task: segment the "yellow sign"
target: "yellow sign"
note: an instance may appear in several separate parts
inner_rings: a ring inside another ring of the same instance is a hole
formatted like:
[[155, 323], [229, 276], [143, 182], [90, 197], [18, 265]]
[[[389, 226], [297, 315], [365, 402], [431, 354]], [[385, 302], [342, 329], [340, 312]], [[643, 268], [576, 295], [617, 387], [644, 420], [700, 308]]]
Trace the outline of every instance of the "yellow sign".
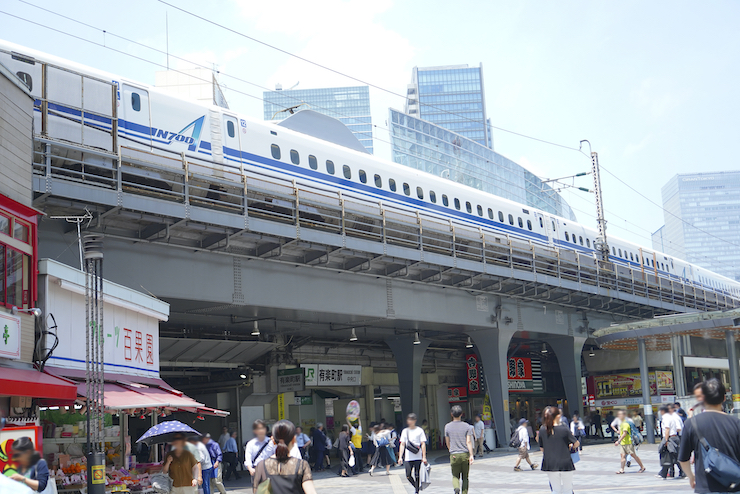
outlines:
[[91, 465], [92, 475], [92, 484], [105, 484], [106, 479], [105, 478], [105, 469], [104, 465]]
[[492, 419], [492, 411], [490, 403], [490, 400], [488, 395], [486, 395], [483, 406], [482, 411], [482, 420], [485, 421], [491, 421]]
[[278, 395], [278, 420], [283, 420], [286, 418], [285, 411], [285, 400], [284, 393], [282, 393]]
[[740, 400], [740, 394], [732, 394], [732, 401], [735, 402], [739, 402]]

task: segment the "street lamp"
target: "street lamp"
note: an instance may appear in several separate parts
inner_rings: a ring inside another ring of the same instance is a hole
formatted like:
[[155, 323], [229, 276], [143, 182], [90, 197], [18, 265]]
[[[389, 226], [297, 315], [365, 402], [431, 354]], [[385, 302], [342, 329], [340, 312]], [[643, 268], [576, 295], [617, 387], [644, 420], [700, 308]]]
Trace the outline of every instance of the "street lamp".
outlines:
[[352, 328], [351, 333], [351, 335], [349, 339], [350, 342], [353, 342], [358, 340], [358, 337], [357, 337], [355, 328]]
[[474, 344], [473, 346], [472, 340], [470, 336], [468, 336], [466, 346], [466, 348], [473, 348]]
[[416, 332], [415, 333], [413, 344], [416, 345], [417, 345], [421, 344], [420, 337], [419, 339], [419, 334], [420, 333]]
[[11, 309], [11, 315], [15, 315], [19, 312], [26, 312], [36, 317], [41, 317], [42, 313], [41, 309], [38, 308], [20, 309], [14, 305]]

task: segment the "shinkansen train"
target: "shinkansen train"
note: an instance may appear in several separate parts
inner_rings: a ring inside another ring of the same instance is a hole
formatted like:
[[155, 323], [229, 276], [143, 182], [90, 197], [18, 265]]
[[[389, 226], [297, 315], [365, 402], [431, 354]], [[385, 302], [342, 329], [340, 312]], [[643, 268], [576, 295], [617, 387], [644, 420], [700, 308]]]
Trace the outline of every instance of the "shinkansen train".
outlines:
[[[339, 121], [310, 110], [300, 111], [279, 123], [260, 121], [227, 109], [172, 96], [161, 89], [0, 40], [0, 61], [26, 84], [38, 104], [43, 96], [42, 66], [53, 67], [57, 74], [57, 103], [48, 93], [49, 117], [59, 124], [82, 125], [90, 131], [88, 139], [94, 142], [94, 129], [110, 135], [113, 119], [89, 112], [83, 119], [79, 109], [62, 103], [65, 91], [82, 93], [87, 98], [108, 98], [109, 108], [113, 90], [106, 95], [94, 82], [105, 83], [115, 91], [118, 141], [126, 146], [178, 158], [182, 153], [211, 163], [215, 172], [228, 169], [244, 174], [254, 171], [341, 192], [346, 196], [390, 204], [413, 212], [417, 211], [446, 220], [450, 219], [538, 243], [597, 257], [597, 231], [579, 223], [489, 194], [444, 178], [407, 167], [370, 155], [350, 131]], [[644, 271], [669, 279], [688, 281], [740, 301], [740, 283], [664, 253], [611, 236], [609, 240], [610, 262]]]

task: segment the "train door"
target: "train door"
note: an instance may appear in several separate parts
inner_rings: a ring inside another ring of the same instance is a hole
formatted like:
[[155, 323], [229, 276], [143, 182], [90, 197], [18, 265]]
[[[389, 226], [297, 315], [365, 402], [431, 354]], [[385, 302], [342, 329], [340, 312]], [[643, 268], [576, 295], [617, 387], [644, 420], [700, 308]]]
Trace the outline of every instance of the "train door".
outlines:
[[150, 107], [148, 91], [127, 84], [123, 84], [122, 93], [123, 122], [119, 122], [119, 127], [123, 128], [125, 135], [129, 138], [141, 143], [151, 146], [151, 134]]
[[240, 169], [242, 168], [241, 164], [240, 131], [236, 117], [224, 114], [222, 115], [223, 135], [223, 152], [227, 161], [233, 165], [238, 165]]
[[548, 245], [553, 246], [557, 237], [556, 221], [551, 217], [547, 215], [540, 213], [534, 213], [538, 224], [541, 225], [544, 230], [544, 233], [547, 237]]

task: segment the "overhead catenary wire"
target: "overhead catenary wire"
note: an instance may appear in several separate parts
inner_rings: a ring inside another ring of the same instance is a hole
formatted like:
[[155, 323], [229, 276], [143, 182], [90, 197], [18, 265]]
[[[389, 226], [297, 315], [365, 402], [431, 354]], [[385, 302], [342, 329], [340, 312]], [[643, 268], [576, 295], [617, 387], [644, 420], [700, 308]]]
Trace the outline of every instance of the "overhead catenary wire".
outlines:
[[[404, 95], [334, 69], [268, 43], [163, 0], [156, 1], [219, 28], [292, 57], [392, 95], [406, 99]], [[166, 69], [168, 66], [102, 44], [4, 11], [0, 11], [1, 13], [33, 24], [131, 57]], [[711, 233], [698, 227], [669, 211], [659, 204], [653, 201], [606, 168], [600, 164], [601, 169], [632, 190], [645, 200], [689, 226], [719, 241], [738, 247], [740, 244], [735, 243]], [[24, 0], [17, 1], [40, 9], [104, 33], [167, 55], [169, 53], [163, 51], [106, 31], [102, 29], [53, 11], [33, 4]], [[517, 136], [568, 150], [575, 151], [588, 157], [581, 149], [528, 135], [497, 126], [491, 125], [491, 128]], [[478, 122], [462, 115], [425, 103], [419, 103], [425, 106], [455, 116], [461, 119]], [[262, 86], [234, 76], [223, 75], [267, 91], [272, 91]], [[231, 88], [226, 87], [228, 90], [265, 102], [264, 98]], [[169, 69], [205, 82], [212, 82], [207, 80], [173, 69]], [[206, 67], [189, 60], [169, 54], [173, 57], [201, 67]], [[390, 144], [392, 142], [370, 135], [374, 139]], [[383, 128], [374, 123], [374, 128]], [[356, 133], [366, 135], [361, 131]]]

